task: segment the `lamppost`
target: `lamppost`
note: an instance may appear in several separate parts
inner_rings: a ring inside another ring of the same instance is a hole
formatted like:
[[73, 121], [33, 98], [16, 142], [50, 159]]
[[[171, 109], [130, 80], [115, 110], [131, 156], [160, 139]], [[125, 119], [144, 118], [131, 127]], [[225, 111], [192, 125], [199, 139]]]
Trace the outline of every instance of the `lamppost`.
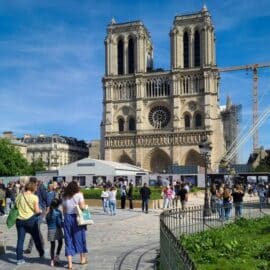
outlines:
[[210, 216], [211, 214], [209, 200], [209, 183], [207, 175], [207, 172], [208, 164], [210, 164], [210, 157], [211, 151], [212, 149], [211, 144], [207, 139], [203, 141], [199, 144], [199, 146], [200, 152], [204, 159], [205, 175], [205, 189], [204, 200], [203, 217]]

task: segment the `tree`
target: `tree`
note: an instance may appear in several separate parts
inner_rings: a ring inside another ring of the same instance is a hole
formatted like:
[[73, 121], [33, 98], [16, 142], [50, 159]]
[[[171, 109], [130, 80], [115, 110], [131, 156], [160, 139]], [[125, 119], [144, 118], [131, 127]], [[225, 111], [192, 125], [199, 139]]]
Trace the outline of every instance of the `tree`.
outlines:
[[36, 175], [34, 174], [38, 171], [42, 171], [46, 170], [45, 165], [42, 159], [40, 158], [38, 159], [33, 161], [30, 165], [30, 174], [32, 175]]
[[11, 144], [9, 140], [5, 139], [0, 139], [0, 176], [9, 176], [24, 175], [28, 175], [30, 171], [29, 163], [15, 146]]
[[268, 154], [265, 158], [260, 161], [259, 165], [255, 168], [255, 172], [270, 172], [270, 155]]

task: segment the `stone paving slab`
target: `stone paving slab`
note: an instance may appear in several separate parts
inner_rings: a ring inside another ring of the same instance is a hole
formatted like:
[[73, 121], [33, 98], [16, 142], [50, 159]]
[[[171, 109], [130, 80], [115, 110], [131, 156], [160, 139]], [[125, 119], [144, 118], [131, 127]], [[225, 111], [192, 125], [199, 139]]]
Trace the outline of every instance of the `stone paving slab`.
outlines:
[[[91, 209], [95, 223], [94, 225], [88, 226], [87, 237], [87, 243], [89, 251], [87, 255], [89, 264], [82, 266], [79, 263], [79, 256], [75, 256], [73, 262], [73, 269], [103, 270], [127, 270], [131, 267], [134, 270], [140, 259], [138, 270], [147, 270], [154, 269], [153, 262], [157, 253], [155, 248], [150, 249], [159, 245], [159, 215], [162, 211], [161, 209], [157, 210], [150, 210], [148, 214], [142, 213], [140, 209], [131, 210], [127, 209], [123, 210], [117, 208], [117, 216], [111, 216], [104, 213], [101, 208], [96, 207]], [[0, 239], [7, 239], [7, 249], [5, 255], [0, 255], [0, 269], [17, 269], [21, 270], [38, 269], [46, 269], [50, 268], [49, 245], [46, 240], [45, 253], [45, 259], [40, 259], [35, 249], [32, 254], [25, 256], [26, 264], [19, 266], [16, 265], [16, 256], [15, 252], [17, 236], [17, 232], [15, 227], [8, 230], [5, 224], [5, 218], [0, 217]], [[204, 194], [200, 192], [195, 196], [190, 196], [187, 206], [203, 205]], [[63, 247], [60, 258], [62, 263], [58, 266], [51, 269], [62, 269], [67, 265]], [[41, 224], [42, 233], [45, 239], [47, 238], [47, 228], [46, 224]], [[119, 269], [119, 261], [121, 261], [127, 252], [132, 251], [129, 255], [125, 257], [121, 267]], [[25, 241], [25, 249], [29, 239], [28, 234]], [[244, 200], [251, 200], [246, 195]]]
[[[123, 210], [117, 209], [117, 216], [111, 216], [106, 214], [99, 208], [91, 208], [95, 225], [88, 226], [87, 237], [87, 243], [89, 251], [87, 255], [89, 263], [83, 267], [79, 263], [79, 256], [75, 256], [73, 262], [73, 269], [106, 270], [111, 270], [116, 269], [115, 264], [118, 258], [124, 253], [131, 249], [135, 249], [143, 245], [154, 242], [158, 245], [159, 237], [159, 215], [160, 211], [151, 211], [147, 214], [142, 213], [140, 209], [131, 210], [127, 209]], [[26, 263], [19, 266], [16, 265], [16, 252], [15, 254], [17, 236], [17, 232], [15, 227], [8, 230], [5, 224], [5, 218], [0, 217], [0, 233], [0, 239], [6, 238], [7, 242], [7, 249], [5, 255], [0, 255], [0, 269], [12, 269], [29, 270], [29, 268], [36, 269], [46, 269], [50, 267], [49, 248], [48, 242], [46, 240], [45, 253], [45, 259], [39, 259], [36, 250], [33, 250], [32, 254], [25, 256]], [[58, 267], [54, 267], [54, 269], [62, 269], [67, 266], [66, 259], [64, 255], [64, 247], [60, 255], [61, 263]], [[151, 257], [148, 264], [144, 261], [149, 258], [146, 256], [140, 260], [144, 265], [142, 269], [152, 269], [153, 261]], [[47, 225], [42, 223], [41, 228], [45, 240], [47, 236]], [[136, 254], [129, 258], [132, 265], [136, 264], [138, 257]], [[26, 248], [29, 238], [28, 234], [25, 241], [25, 248]], [[156, 256], [152, 252], [152, 256]]]

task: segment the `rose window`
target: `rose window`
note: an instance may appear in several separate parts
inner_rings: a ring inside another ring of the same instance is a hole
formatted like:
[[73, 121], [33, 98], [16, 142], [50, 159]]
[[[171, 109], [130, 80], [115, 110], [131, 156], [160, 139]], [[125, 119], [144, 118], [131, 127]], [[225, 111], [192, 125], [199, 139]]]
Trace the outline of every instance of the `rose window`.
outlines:
[[154, 128], [163, 128], [167, 126], [170, 121], [170, 119], [171, 115], [169, 109], [164, 106], [156, 106], [151, 109], [149, 115], [149, 121]]

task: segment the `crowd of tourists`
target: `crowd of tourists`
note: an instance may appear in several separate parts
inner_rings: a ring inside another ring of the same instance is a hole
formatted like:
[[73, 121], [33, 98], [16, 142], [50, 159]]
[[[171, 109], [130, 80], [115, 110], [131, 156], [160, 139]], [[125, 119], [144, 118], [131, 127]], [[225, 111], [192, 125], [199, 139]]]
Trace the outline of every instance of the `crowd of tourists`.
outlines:
[[223, 183], [217, 184], [212, 184], [210, 190], [211, 197], [210, 198], [210, 207], [212, 213], [218, 213], [220, 220], [228, 220], [232, 213], [233, 206], [235, 210], [235, 217], [237, 218], [242, 217], [243, 213], [243, 199], [246, 193], [250, 196], [259, 196], [260, 207], [263, 207], [264, 204], [269, 203], [270, 191], [270, 186], [266, 184], [261, 183], [252, 185], [250, 184], [245, 185], [238, 183], [234, 185], [227, 185]]
[[[130, 202], [129, 203], [129, 209], [133, 209], [134, 191], [133, 184], [131, 181], [127, 186], [127, 182], [123, 182], [115, 183], [115, 185], [113, 185], [109, 182], [103, 186], [103, 190], [101, 194], [102, 203], [103, 209], [104, 212], [111, 215], [116, 215], [116, 202], [117, 190], [119, 190], [120, 194], [121, 205], [121, 209], [125, 209], [126, 207], [126, 201]], [[151, 191], [147, 185], [146, 182], [140, 190], [142, 212], [148, 213], [148, 206], [151, 193]]]
[[188, 200], [188, 194], [190, 190], [189, 184], [184, 182], [178, 181], [176, 181], [169, 185], [166, 186], [162, 189], [161, 196], [163, 199], [163, 209], [170, 208], [178, 207], [178, 203], [180, 202], [181, 209], [183, 210], [186, 208], [186, 204]]
[[[54, 266], [60, 263], [59, 257], [64, 241], [65, 245], [65, 256], [67, 257], [68, 269], [72, 269], [72, 258], [75, 254], [79, 254], [81, 264], [87, 264], [86, 253], [88, 252], [86, 242], [86, 226], [79, 226], [77, 222], [76, 205], [83, 209], [86, 207], [83, 195], [80, 191], [77, 182], [73, 181], [67, 184], [63, 183], [59, 183], [51, 181], [46, 188], [43, 183], [39, 181], [35, 177], [31, 177], [27, 183], [23, 184], [19, 182], [9, 183], [6, 188], [0, 179], [0, 211], [2, 215], [8, 215], [11, 208], [15, 205], [18, 210], [18, 216], [16, 220], [17, 238], [17, 243], [16, 252], [18, 265], [25, 263], [24, 254], [28, 254], [32, 252], [33, 245], [35, 245], [40, 258], [43, 258], [45, 253], [44, 248], [44, 238], [41, 232], [41, 227], [43, 223], [47, 223], [47, 239], [50, 244], [50, 265]], [[31, 235], [27, 250], [23, 250], [26, 232]]]

